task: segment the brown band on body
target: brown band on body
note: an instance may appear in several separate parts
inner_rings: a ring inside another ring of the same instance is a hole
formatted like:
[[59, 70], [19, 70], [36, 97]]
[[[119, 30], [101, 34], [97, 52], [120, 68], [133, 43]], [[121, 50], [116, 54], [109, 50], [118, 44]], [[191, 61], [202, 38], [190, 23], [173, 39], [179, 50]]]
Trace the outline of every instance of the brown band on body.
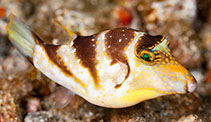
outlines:
[[59, 49], [60, 45], [52, 45], [46, 44], [44, 45], [43, 45], [46, 52], [50, 60], [55, 63], [58, 67], [59, 68], [66, 74], [70, 75], [70, 76], [74, 75], [69, 71], [66, 69], [68, 69], [64, 64], [64, 63], [57, 53], [56, 51]]
[[157, 45], [161, 43], [164, 39], [164, 37], [160, 35], [154, 36], [148, 35], [150, 34], [147, 34], [143, 35], [143, 36], [139, 38], [139, 40], [136, 45], [135, 48], [136, 53], [137, 55], [140, 51], [142, 49], [146, 48], [151, 49], [155, 47]]
[[96, 41], [97, 41], [95, 37], [97, 35], [93, 35], [91, 36], [77, 36], [77, 37], [74, 41], [73, 47], [76, 49], [76, 56], [77, 56], [79, 60], [80, 58], [80, 63], [89, 70], [90, 74], [92, 77], [96, 88], [97, 88], [99, 80], [99, 76], [96, 68], [97, 63], [96, 56], [96, 52], [95, 50], [97, 45]]
[[135, 30], [128, 28], [118, 28], [108, 31], [105, 35], [105, 42], [106, 52], [108, 55], [112, 60], [111, 65], [112, 65], [118, 62], [118, 61], [123, 63], [127, 65], [128, 71], [128, 72], [124, 80], [121, 84], [118, 84], [114, 87], [117, 88], [121, 87], [122, 83], [127, 79], [130, 73], [130, 67], [128, 62], [128, 58], [125, 53], [126, 50], [133, 40], [135, 36]]

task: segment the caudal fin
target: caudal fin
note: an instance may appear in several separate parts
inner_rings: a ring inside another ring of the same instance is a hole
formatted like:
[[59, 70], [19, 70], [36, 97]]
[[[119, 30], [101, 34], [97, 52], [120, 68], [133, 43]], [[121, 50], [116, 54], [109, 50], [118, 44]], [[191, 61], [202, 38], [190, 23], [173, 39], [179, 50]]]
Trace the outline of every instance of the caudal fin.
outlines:
[[10, 19], [8, 26], [7, 24], [7, 29], [9, 36], [10, 41], [14, 44], [23, 55], [28, 58], [32, 59], [33, 55], [33, 49], [36, 44], [35, 39], [35, 38], [34, 34], [30, 31], [29, 27], [28, 27], [18, 20], [14, 15], [10, 14], [9, 17], [9, 21]]

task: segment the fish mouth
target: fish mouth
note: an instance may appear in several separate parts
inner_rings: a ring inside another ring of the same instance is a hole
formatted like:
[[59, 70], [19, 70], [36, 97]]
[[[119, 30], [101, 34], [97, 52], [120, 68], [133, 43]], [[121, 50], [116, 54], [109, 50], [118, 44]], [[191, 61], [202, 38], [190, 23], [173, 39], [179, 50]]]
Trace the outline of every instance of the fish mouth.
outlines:
[[184, 90], [186, 90], [186, 94], [187, 93], [193, 92], [196, 88], [197, 84], [196, 78], [195, 80], [195, 77], [190, 74], [191, 75], [188, 79], [187, 82], [186, 86], [187, 85], [186, 87], [188, 88]]

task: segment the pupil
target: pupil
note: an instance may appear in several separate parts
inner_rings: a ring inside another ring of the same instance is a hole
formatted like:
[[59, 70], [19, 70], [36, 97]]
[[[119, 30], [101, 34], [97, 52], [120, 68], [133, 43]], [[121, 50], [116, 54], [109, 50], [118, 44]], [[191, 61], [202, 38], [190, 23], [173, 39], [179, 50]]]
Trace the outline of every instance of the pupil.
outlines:
[[143, 53], [143, 58], [145, 59], [149, 59], [149, 55], [145, 53], [144, 55]]

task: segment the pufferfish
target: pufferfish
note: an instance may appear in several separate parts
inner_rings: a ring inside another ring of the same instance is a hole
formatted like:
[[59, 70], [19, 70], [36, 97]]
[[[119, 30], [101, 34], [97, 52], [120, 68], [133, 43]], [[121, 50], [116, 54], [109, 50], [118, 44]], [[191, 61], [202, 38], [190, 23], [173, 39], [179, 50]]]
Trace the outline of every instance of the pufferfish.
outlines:
[[46, 43], [41, 39], [25, 25], [18, 20], [14, 15], [9, 15], [10, 21], [7, 27], [10, 40], [27, 59], [29, 59], [36, 68], [52, 80], [68, 89], [93, 104], [100, 106], [112, 108], [120, 108], [132, 106], [141, 102], [147, 100], [161, 96], [173, 94], [182, 94], [195, 91], [196, 85], [196, 80], [190, 72], [175, 60], [170, 51], [169, 45], [170, 44], [167, 38], [161, 35], [153, 36], [143, 32], [129, 28], [117, 28], [105, 31], [89, 36], [81, 36], [77, 35], [60, 24], [61, 27], [67, 32], [69, 39], [61, 44], [55, 45]]

